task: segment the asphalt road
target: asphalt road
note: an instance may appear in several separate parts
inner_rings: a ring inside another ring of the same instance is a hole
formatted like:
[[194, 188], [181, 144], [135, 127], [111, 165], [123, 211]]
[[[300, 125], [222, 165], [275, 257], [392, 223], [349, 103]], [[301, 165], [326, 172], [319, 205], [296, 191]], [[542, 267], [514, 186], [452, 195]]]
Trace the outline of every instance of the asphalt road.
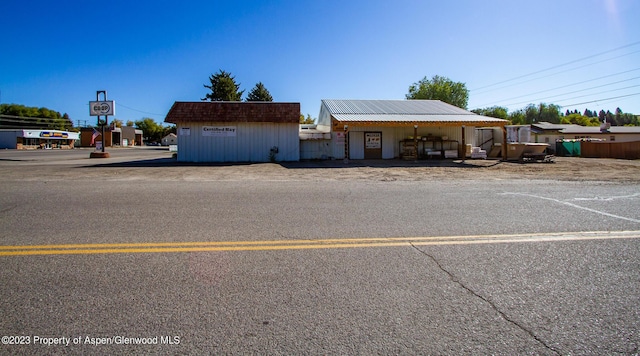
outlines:
[[[77, 177], [72, 180], [34, 178], [45, 165], [97, 165], [83, 158], [86, 152], [76, 151], [47, 157], [16, 155], [15, 151], [0, 153], [0, 170], [18, 170], [30, 179], [8, 179], [0, 184], [0, 316], [0, 354], [398, 354], [638, 354], [640, 345], [640, 185], [595, 182], [513, 181], [484, 181], [464, 180], [417, 182], [223, 180], [219, 181], [98, 179]], [[132, 150], [119, 157], [124, 161], [138, 158], [141, 153]]]

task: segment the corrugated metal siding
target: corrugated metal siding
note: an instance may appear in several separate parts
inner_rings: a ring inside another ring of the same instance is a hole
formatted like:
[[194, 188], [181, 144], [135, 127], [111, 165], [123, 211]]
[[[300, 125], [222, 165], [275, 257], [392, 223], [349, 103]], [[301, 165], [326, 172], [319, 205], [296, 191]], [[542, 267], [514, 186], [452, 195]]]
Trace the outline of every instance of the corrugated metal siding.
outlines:
[[331, 125], [331, 115], [329, 111], [324, 102], [322, 102], [318, 118], [317, 125], [320, 126], [330, 127]]
[[331, 144], [332, 153], [333, 157], [337, 159], [344, 159], [344, 142], [340, 142], [338, 139], [338, 135], [336, 132], [332, 132], [334, 133], [331, 133], [332, 139], [331, 138], [332, 146]]
[[392, 159], [397, 156], [398, 149], [394, 147], [398, 145], [398, 139], [396, 133], [397, 129], [392, 127], [363, 126], [365, 127], [356, 127], [349, 131], [350, 135], [349, 147], [351, 159], [364, 159], [364, 132], [382, 132], [382, 159]]
[[[182, 128], [190, 127], [190, 136], [179, 136], [178, 143], [178, 161], [191, 162], [268, 162], [270, 150], [273, 146], [278, 147], [277, 161], [298, 161], [300, 156], [298, 132], [298, 124], [256, 123], [192, 123], [188, 125], [182, 124], [178, 126], [178, 133]], [[220, 137], [202, 136], [202, 126], [234, 126], [238, 129], [235, 137]]]
[[[387, 159], [398, 158], [400, 155], [400, 141], [414, 136], [414, 129], [410, 127], [390, 127], [365, 126], [361, 127], [355, 127], [349, 130], [350, 136], [349, 146], [351, 159], [364, 159], [364, 132], [382, 132], [382, 158]], [[417, 131], [420, 137], [425, 136], [444, 137], [462, 144], [462, 129], [459, 127], [419, 127]], [[465, 127], [465, 143], [474, 146], [479, 145], [478, 139], [475, 134], [475, 127]], [[339, 159], [344, 158], [344, 154], [340, 152], [344, 150], [344, 145], [334, 144], [334, 157]], [[452, 142], [446, 143], [444, 149], [456, 149], [456, 144]], [[437, 149], [441, 148], [438, 144]], [[335, 141], [335, 133], [333, 136]]]
[[[300, 159], [328, 159], [332, 157], [332, 153], [330, 145], [331, 144], [331, 140], [300, 140]], [[342, 147], [343, 152], [345, 147]]]
[[350, 159], [364, 159], [364, 132], [356, 131], [349, 131], [349, 153]]

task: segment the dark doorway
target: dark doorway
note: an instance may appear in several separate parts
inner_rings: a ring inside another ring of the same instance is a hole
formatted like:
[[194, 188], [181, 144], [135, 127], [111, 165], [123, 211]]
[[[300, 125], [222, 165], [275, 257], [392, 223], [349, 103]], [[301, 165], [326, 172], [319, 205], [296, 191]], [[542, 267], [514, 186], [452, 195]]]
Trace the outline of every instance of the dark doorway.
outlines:
[[364, 132], [364, 143], [365, 147], [364, 152], [364, 159], [382, 159], [382, 132]]

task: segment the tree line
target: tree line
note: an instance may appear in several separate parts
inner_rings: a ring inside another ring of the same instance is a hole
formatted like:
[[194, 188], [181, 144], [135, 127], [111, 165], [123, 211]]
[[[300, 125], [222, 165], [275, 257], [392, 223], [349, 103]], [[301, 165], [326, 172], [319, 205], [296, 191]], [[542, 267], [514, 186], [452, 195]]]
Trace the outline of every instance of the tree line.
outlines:
[[24, 105], [12, 104], [0, 104], [0, 128], [8, 129], [15, 128], [49, 129], [60, 130], [71, 130], [74, 126], [67, 113], [62, 114], [59, 112], [43, 107], [29, 107]]
[[[541, 122], [547, 122], [555, 124], [575, 124], [585, 126], [598, 126], [605, 121], [613, 126], [640, 126], [640, 116], [624, 112], [618, 107], [614, 113], [602, 110], [598, 112], [587, 109], [582, 113], [577, 110], [562, 113], [560, 105], [541, 103], [537, 104], [530, 104], [524, 108], [509, 113], [506, 107], [496, 106], [471, 110], [473, 112], [480, 115], [508, 120], [513, 124], [531, 124]], [[436, 75], [430, 79], [426, 77], [410, 86], [405, 98], [409, 100], [422, 99], [439, 100], [467, 110], [469, 93], [465, 83], [455, 82], [446, 77]]]
[[598, 126], [605, 121], [613, 126], [640, 126], [640, 116], [628, 113], [624, 113], [619, 107], [613, 112], [601, 110], [598, 112], [585, 109], [582, 113], [577, 110], [572, 111], [568, 110], [563, 114], [559, 105], [542, 103], [537, 105], [530, 104], [524, 108], [513, 112], [508, 112], [507, 108], [496, 106], [480, 109], [470, 110], [473, 112], [480, 115], [505, 119], [516, 125], [523, 124], [532, 124], [542, 122], [548, 122], [554, 124], [574, 124], [584, 126]]

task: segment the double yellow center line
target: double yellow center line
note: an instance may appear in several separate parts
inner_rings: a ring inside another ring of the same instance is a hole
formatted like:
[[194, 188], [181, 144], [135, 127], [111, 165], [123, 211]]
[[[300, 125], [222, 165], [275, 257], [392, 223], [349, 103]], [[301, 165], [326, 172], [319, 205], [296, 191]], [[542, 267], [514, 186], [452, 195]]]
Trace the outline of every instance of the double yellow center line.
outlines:
[[403, 246], [454, 245], [528, 242], [574, 241], [587, 240], [622, 239], [633, 239], [640, 238], [640, 231], [617, 231], [615, 232], [576, 232], [529, 234], [453, 236], [374, 238], [341, 238], [328, 239], [248, 241], [196, 242], [121, 243], [91, 244], [24, 245], [0, 246], [0, 256], [87, 254], [167, 253], [221, 251], [259, 251], [348, 248], [393, 247]]

